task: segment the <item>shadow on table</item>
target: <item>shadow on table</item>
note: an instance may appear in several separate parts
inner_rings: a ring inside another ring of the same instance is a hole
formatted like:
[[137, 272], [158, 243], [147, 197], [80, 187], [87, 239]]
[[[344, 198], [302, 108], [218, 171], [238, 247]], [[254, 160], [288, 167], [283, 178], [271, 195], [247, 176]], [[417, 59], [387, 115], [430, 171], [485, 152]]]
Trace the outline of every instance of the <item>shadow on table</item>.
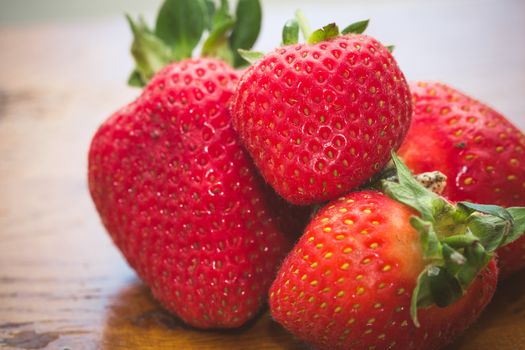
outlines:
[[508, 279], [501, 282], [495, 295], [491, 303], [483, 313], [480, 319], [459, 339], [453, 345], [446, 348], [445, 350], [478, 350], [501, 349], [525, 349], [525, 334], [523, 330], [525, 326], [525, 270], [515, 274]]
[[272, 321], [266, 310], [254, 320], [239, 329], [226, 331], [200, 331], [186, 325], [179, 319], [173, 316], [162, 308], [153, 298], [145, 285], [138, 280], [123, 289], [111, 299], [105, 322], [101, 343], [103, 349], [227, 349], [277, 349], [296, 350], [305, 349], [304, 345], [297, 341], [276, 323]]
[[[179, 319], [168, 313], [154, 300], [146, 286], [139, 281], [135, 281], [123, 289], [112, 298], [107, 313], [101, 344], [103, 349], [245, 349], [266, 349], [303, 350], [308, 348], [295, 339], [271, 319], [267, 310], [240, 329], [228, 331], [200, 331], [186, 325]], [[525, 270], [502, 282], [492, 302], [482, 315], [481, 319], [474, 325], [457, 341], [445, 350], [510, 349], [525, 343], [525, 335], [522, 331], [525, 323]]]

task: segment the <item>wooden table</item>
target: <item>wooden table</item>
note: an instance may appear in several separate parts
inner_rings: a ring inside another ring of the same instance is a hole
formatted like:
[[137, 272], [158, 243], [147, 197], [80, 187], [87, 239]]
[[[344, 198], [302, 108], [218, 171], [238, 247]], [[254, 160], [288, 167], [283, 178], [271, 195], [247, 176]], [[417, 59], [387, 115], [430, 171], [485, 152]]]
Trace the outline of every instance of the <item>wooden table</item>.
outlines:
[[[103, 230], [88, 194], [86, 184], [86, 155], [91, 135], [108, 114], [137, 95], [137, 91], [125, 87], [124, 82], [131, 67], [127, 52], [130, 37], [125, 23], [120, 17], [72, 23], [56, 23], [0, 28], [0, 349], [11, 349], [302, 349], [306, 348], [269, 319], [267, 312], [242, 329], [225, 333], [194, 331], [161, 309], [123, 260]], [[525, 3], [521, 1], [465, 1], [448, 2], [382, 1], [372, 3], [335, 1], [333, 8], [307, 2], [302, 6], [307, 14], [319, 16], [313, 22], [319, 26], [332, 12], [340, 23], [367, 17], [374, 19], [369, 33], [397, 45], [396, 54], [409, 79], [438, 79], [451, 83], [488, 102], [507, 115], [521, 128], [525, 130], [525, 44]], [[494, 301], [478, 323], [450, 349], [525, 349], [525, 271], [502, 283]], [[267, 1], [267, 20], [259, 48], [270, 49], [277, 40], [280, 25], [299, 3]]]

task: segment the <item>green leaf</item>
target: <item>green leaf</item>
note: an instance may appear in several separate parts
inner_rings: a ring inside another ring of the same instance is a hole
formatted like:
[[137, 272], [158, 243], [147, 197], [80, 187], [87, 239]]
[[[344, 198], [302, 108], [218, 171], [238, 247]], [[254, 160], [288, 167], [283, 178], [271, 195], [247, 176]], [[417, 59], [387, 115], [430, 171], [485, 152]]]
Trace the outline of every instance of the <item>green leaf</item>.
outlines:
[[324, 40], [325, 40], [325, 33], [323, 29], [317, 29], [311, 34], [307, 41], [308, 43], [313, 44], [320, 42]]
[[204, 0], [206, 5], [207, 12], [206, 21], [205, 19], [206, 26], [205, 24], [206, 29], [211, 30], [213, 24], [213, 20], [215, 13], [216, 9], [215, 8], [215, 2], [212, 0]]
[[415, 180], [413, 175], [406, 165], [405, 165], [392, 149], [391, 154], [392, 160], [396, 169], [397, 174], [400, 184], [413, 187], [417, 192], [422, 192], [426, 191], [424, 187]]
[[500, 206], [494, 205], [489, 205], [479, 204], [468, 202], [459, 202], [458, 205], [460, 207], [467, 208], [473, 211], [477, 211], [485, 214], [489, 214], [500, 218], [507, 221], [513, 222], [513, 219], [509, 212], [504, 208]]
[[424, 220], [434, 221], [437, 214], [444, 211], [451, 210], [452, 206], [441, 197], [428, 190], [418, 182], [410, 171], [397, 156], [392, 150], [392, 159], [397, 171], [398, 183], [392, 181], [384, 180], [382, 182], [383, 189], [388, 196], [417, 210], [421, 215]]
[[474, 244], [475, 242], [479, 242], [478, 238], [471, 234], [460, 234], [456, 235], [450, 236], [441, 239], [441, 243], [446, 244], [451, 247], [455, 249], [461, 249]]
[[506, 242], [514, 226], [514, 219], [510, 212], [506, 209], [500, 206], [492, 205], [477, 204], [468, 202], [458, 202], [458, 207], [470, 214], [468, 221], [468, 225], [473, 234], [479, 238], [481, 243], [489, 253], [490, 252], [494, 251]]
[[492, 258], [492, 254], [489, 254], [480, 243], [476, 243], [472, 245], [465, 248], [463, 254], [467, 262], [461, 266], [459, 270], [456, 274], [458, 281], [464, 290], [466, 290], [474, 280], [480, 271], [484, 269]]
[[352, 24], [343, 29], [342, 34], [361, 34], [365, 31], [368, 26], [369, 22], [369, 18], [368, 20], [359, 21]]
[[[445, 263], [444, 266], [451, 275], [456, 275], [468, 262], [466, 257], [459, 251], [453, 248], [449, 245], [443, 242], [442, 244], [443, 259]], [[440, 263], [443, 264], [443, 262]]]
[[264, 53], [262, 52], [245, 50], [241, 49], [238, 49], [239, 55], [245, 60], [251, 64], [255, 63], [258, 60], [264, 56]]
[[233, 21], [234, 19], [230, 12], [230, 10], [228, 0], [221, 0], [221, 3], [219, 8], [217, 9], [212, 18], [211, 27], [212, 30], [217, 27], [219, 26], [226, 21]]
[[334, 23], [331, 23], [323, 27], [323, 29], [326, 35], [326, 39], [329, 39], [337, 36], [340, 34], [338, 26]]
[[394, 51], [395, 47], [395, 45], [389, 45], [385, 47], [387, 48], [387, 50], [391, 53]]
[[146, 84], [142, 79], [138, 70], [134, 69], [136, 70], [133, 70], [128, 79], [128, 85], [129, 85], [133, 87], [144, 87]]
[[316, 44], [322, 41], [328, 40], [339, 35], [339, 27], [334, 23], [330, 23], [322, 28], [318, 29], [314, 32], [310, 36], [307, 41], [310, 44]]
[[437, 273], [428, 274], [428, 281], [429, 281], [432, 298], [435, 304], [439, 307], [445, 307], [453, 303], [463, 296], [463, 290], [457, 279], [448, 272], [445, 268], [441, 267], [436, 268]]
[[311, 30], [310, 25], [308, 20], [305, 16], [302, 11], [298, 9], [295, 14], [295, 18], [297, 21], [300, 28], [302, 34], [306, 41], [311, 35]]
[[238, 52], [239, 49], [250, 50], [256, 41], [260, 31], [262, 18], [262, 10], [259, 0], [239, 0], [236, 9], [235, 17], [236, 21], [229, 39], [230, 47], [234, 57], [234, 66], [239, 67], [245, 64], [242, 58]]
[[229, 47], [227, 34], [231, 29], [235, 23], [233, 19], [228, 19], [223, 22], [217, 25], [214, 29], [210, 34], [207, 39], [204, 43], [202, 49], [202, 56], [211, 57], [216, 57], [221, 59], [230, 64], [233, 64], [233, 55]]
[[415, 216], [412, 216], [410, 220], [411, 225], [419, 232], [423, 255], [426, 261], [439, 261], [443, 259], [442, 249], [441, 244], [433, 227], [432, 223]]
[[[506, 209], [502, 207], [494, 205], [486, 205], [467, 202], [461, 202], [457, 205], [471, 214], [469, 218], [469, 226], [475, 235], [479, 237], [487, 251], [491, 252], [500, 247], [509, 244], [522, 236], [525, 231], [525, 207], [514, 207]], [[486, 215], [475, 214], [477, 213], [482, 213]]]
[[201, 56], [214, 57], [219, 58], [230, 64], [233, 64], [233, 54], [230, 49], [228, 41], [228, 35], [235, 23], [234, 19], [229, 12], [229, 8], [227, 0], [222, 0], [220, 8], [215, 13], [212, 22], [212, 26], [208, 37], [203, 44]]
[[418, 278], [417, 283], [411, 298], [410, 314], [415, 326], [420, 328], [420, 324], [417, 315], [417, 309], [436, 305], [439, 307], [446, 307], [463, 296], [463, 291], [457, 279], [441, 266], [430, 265], [421, 272]]
[[419, 274], [416, 285], [412, 294], [410, 308], [410, 314], [414, 324], [419, 329], [420, 325], [417, 314], [418, 309], [421, 308], [431, 306], [433, 303], [430, 286], [428, 282], [428, 274], [427, 270], [431, 268], [431, 266], [426, 266], [428, 267]]
[[144, 20], [140, 17], [138, 21], [134, 21], [128, 14], [126, 17], [133, 33], [133, 40], [131, 48], [132, 55], [135, 61], [136, 67], [129, 80], [130, 85], [135, 86], [145, 85], [155, 73], [169, 63], [171, 58], [170, 50], [160, 39], [155, 36], [147, 26]]
[[506, 209], [512, 217], [514, 222], [514, 224], [511, 229], [508, 236], [505, 240], [502, 245], [505, 245], [510, 243], [521, 237], [525, 232], [525, 207], [513, 207]]
[[473, 212], [468, 218], [468, 227], [470, 231], [479, 241], [484, 248], [489, 252], [495, 251], [507, 238], [512, 227], [512, 223], [497, 216], [482, 214], [478, 212]]
[[284, 28], [283, 26], [282, 39], [282, 45], [290, 45], [298, 43], [299, 37], [299, 25], [297, 21], [298, 20], [292, 19], [286, 22]]
[[167, 44], [172, 49], [174, 60], [181, 60], [192, 56], [192, 51], [199, 42], [208, 21], [209, 15], [209, 10], [208, 6], [204, 0], [165, 0], [159, 12], [156, 23], [155, 34]]

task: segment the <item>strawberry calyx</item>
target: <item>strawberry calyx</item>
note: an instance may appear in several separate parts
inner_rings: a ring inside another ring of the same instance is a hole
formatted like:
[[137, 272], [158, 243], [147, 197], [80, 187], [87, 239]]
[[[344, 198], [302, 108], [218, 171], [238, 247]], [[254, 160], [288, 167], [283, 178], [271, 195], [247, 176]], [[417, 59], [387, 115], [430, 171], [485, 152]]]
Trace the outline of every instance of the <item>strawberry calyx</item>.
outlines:
[[129, 24], [133, 34], [131, 53], [135, 62], [135, 67], [128, 81], [129, 86], [144, 87], [152, 76], [167, 64], [192, 57], [193, 51], [200, 42], [204, 32], [208, 33], [203, 43], [201, 55], [207, 57], [214, 57], [222, 60], [235, 67], [241, 67], [246, 64], [237, 51], [239, 48], [249, 49], [254, 45], [260, 31], [262, 14], [260, 0], [238, 0], [235, 15], [231, 14], [228, 1], [222, 0], [217, 8], [214, 0], [165, 0], [159, 11], [154, 29], [151, 29], [142, 17], [135, 20], [131, 16], [126, 15]]
[[284, 38], [286, 32], [290, 30], [290, 26], [295, 22], [301, 30], [303, 36], [308, 44], [314, 44], [323, 41], [325, 41], [338, 36], [341, 34], [362, 34], [368, 26], [370, 20], [366, 20], [355, 22], [344, 28], [342, 32], [339, 31], [339, 27], [335, 23], [331, 23], [311, 32], [309, 23], [307, 19], [304, 15], [301, 10], [297, 10], [295, 14], [295, 18], [287, 22], [283, 29], [283, 44], [286, 45], [298, 43], [298, 35], [294, 36], [294, 40], [288, 41], [285, 42]]
[[308, 37], [307, 42], [307, 43], [311, 44], [315, 44], [324, 41], [334, 38], [340, 35], [339, 28], [335, 23], [331, 23], [315, 31]]
[[410, 171], [392, 151], [392, 157], [397, 173], [397, 181], [385, 179], [381, 181], [384, 192], [391, 198], [416, 210], [420, 216], [413, 216], [410, 222], [420, 235], [421, 246], [426, 266], [418, 277], [416, 286], [412, 295], [410, 312], [414, 324], [419, 327], [417, 312], [418, 308], [426, 308], [431, 306], [446, 307], [461, 298], [479, 273], [484, 269], [493, 257], [495, 250], [514, 241], [522, 235], [525, 230], [525, 207], [505, 208], [493, 205], [483, 205], [467, 202], [451, 203], [444, 198], [426, 188], [416, 180]]
[[[308, 44], [314, 44], [334, 38], [341, 35], [352, 34], [362, 34], [367, 28], [369, 23], [369, 19], [356, 22], [351, 24], [340, 31], [338, 25], [334, 23], [331, 23], [320, 28], [312, 32], [309, 22], [301, 10], [297, 10], [294, 18], [287, 21], [284, 26], [282, 32], [282, 41], [281, 46], [293, 45], [299, 43], [299, 30], [307, 43]], [[240, 56], [251, 64], [255, 63], [259, 59], [264, 56], [264, 52], [241, 49], [239, 51]], [[394, 46], [386, 46], [391, 52]]]

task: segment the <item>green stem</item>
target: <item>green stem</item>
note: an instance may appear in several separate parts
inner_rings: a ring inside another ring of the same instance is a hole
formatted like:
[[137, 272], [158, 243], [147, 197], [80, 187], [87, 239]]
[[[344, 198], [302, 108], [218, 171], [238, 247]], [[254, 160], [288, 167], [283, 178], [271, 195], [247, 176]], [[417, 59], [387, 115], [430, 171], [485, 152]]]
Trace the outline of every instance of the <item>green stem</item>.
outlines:
[[295, 14], [296, 19], [298, 23], [304, 38], [307, 41], [311, 34], [311, 28], [308, 20], [300, 9], [298, 9]]

